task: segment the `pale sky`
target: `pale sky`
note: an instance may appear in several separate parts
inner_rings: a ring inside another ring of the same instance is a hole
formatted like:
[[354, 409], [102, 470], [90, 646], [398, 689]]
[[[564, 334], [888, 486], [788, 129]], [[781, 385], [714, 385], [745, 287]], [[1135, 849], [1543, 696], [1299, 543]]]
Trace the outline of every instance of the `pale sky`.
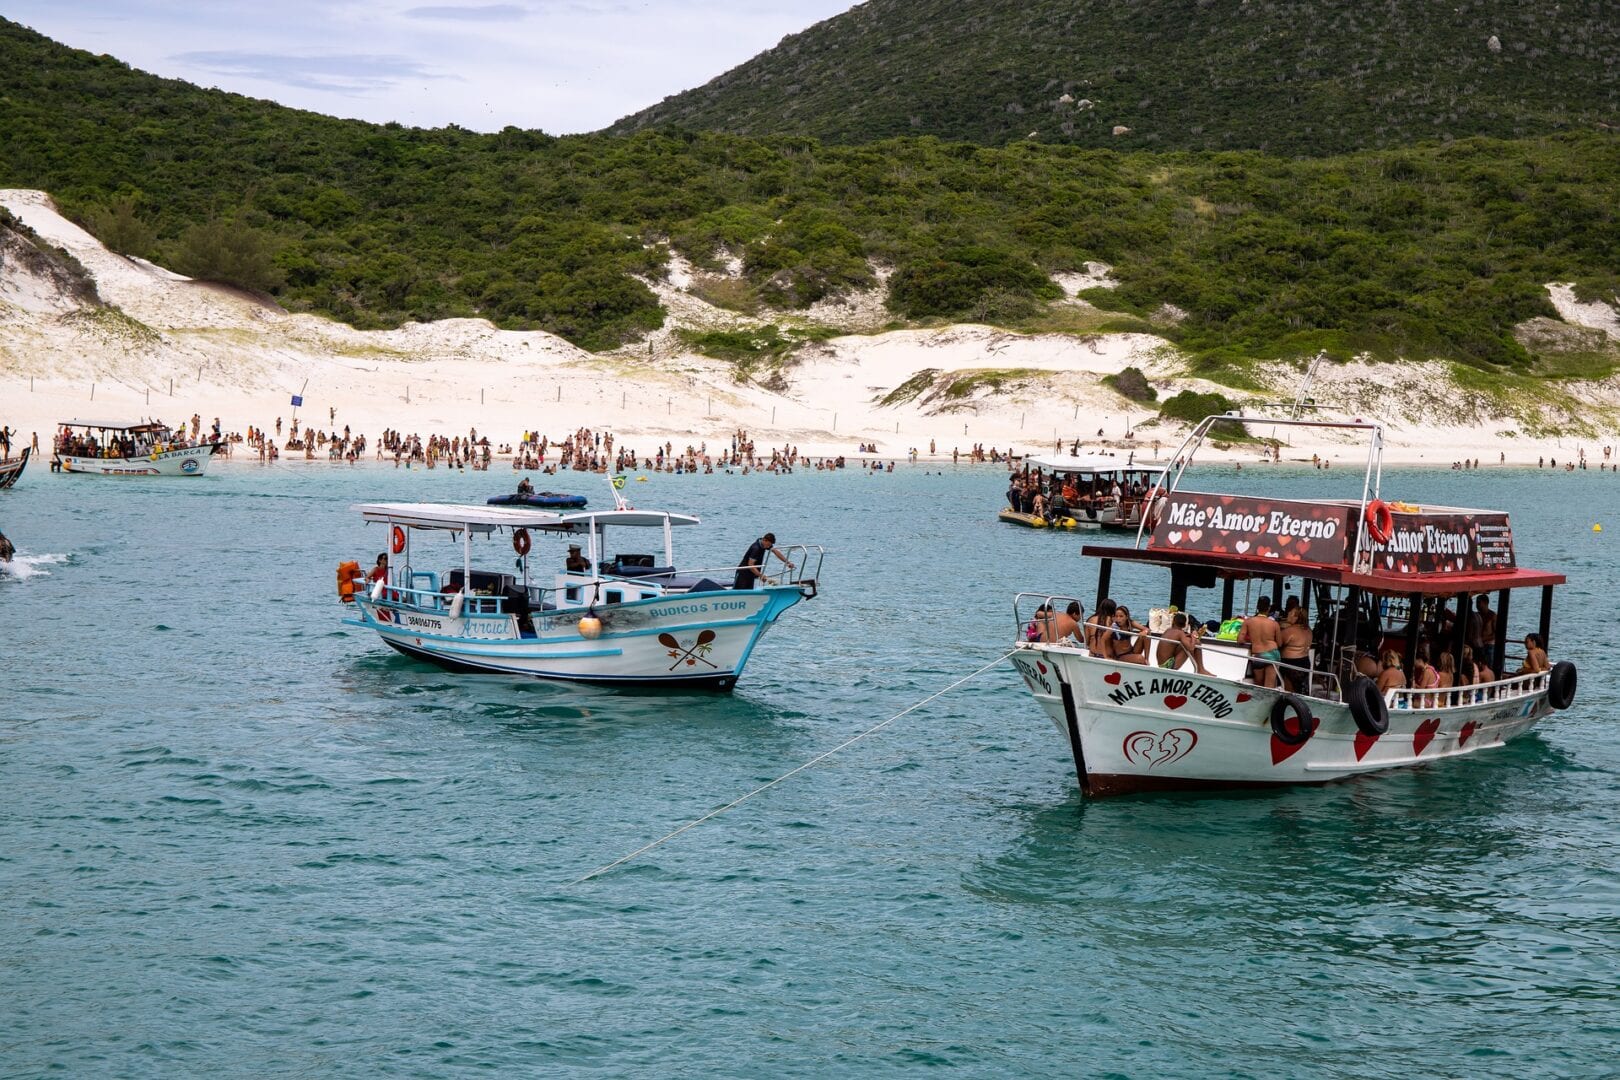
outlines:
[[700, 85], [795, 33], [854, 6], [852, 0], [268, 0], [0, 0], [0, 15], [72, 47], [114, 56], [140, 70], [337, 116], [431, 127], [453, 124], [490, 132], [511, 125], [559, 134], [592, 131], [680, 91]]

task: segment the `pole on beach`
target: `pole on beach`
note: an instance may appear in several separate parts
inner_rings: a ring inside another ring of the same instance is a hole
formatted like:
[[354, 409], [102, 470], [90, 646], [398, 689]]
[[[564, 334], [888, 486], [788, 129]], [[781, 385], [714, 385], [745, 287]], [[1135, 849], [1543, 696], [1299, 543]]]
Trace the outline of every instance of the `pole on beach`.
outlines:
[[835, 411], [832, 424], [832, 430], [836, 432], [837, 420], [838, 415]]
[[777, 407], [773, 406], [772, 411], [771, 421], [774, 426], [776, 419], [776, 408]]
[[95, 385], [93, 382], [90, 395], [90, 400], [93, 401], [95, 394]]
[[627, 407], [627, 391], [621, 391], [621, 411]]
[[169, 380], [170, 385], [169, 390], [171, 397], [174, 396], [174, 392], [173, 377], [171, 376]]
[[560, 382], [557, 386], [557, 396], [556, 400], [560, 403], [561, 397], [561, 389]]
[[150, 402], [150, 388], [148, 387], [145, 392], [145, 399], [147, 404], [151, 403]]
[[484, 388], [480, 388], [480, 403], [482, 406], [485, 402], [485, 392]]

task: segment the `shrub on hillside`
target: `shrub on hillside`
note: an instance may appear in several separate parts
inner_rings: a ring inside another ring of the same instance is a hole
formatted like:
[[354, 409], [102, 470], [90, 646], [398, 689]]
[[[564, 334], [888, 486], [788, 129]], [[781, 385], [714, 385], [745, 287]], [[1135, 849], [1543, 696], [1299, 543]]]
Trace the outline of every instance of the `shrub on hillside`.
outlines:
[[[1234, 407], [1232, 402], [1222, 394], [1183, 391], [1166, 400], [1160, 407], [1160, 416], [1193, 425], [1200, 423], [1207, 417], [1229, 413]], [[1241, 423], [1224, 421], [1212, 426], [1210, 434], [1226, 438], [1247, 438], [1247, 431]]]
[[1105, 376], [1101, 381], [1129, 400], [1140, 403], [1149, 403], [1157, 400], [1157, 392], [1150, 384], [1141, 370], [1131, 365], [1115, 375]]
[[1033, 310], [1035, 302], [1061, 297], [1061, 290], [1036, 265], [1008, 251], [982, 246], [962, 246], [934, 257], [917, 259], [899, 268], [889, 282], [888, 307], [909, 318], [957, 317], [988, 309], [1003, 311], [1022, 304], [1024, 313]]

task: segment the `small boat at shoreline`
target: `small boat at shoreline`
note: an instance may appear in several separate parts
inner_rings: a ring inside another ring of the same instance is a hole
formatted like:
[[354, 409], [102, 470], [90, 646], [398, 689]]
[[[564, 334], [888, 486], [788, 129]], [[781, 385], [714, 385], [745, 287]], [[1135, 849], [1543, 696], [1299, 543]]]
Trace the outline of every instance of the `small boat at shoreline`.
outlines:
[[1032, 528], [1085, 529], [1135, 531], [1141, 523], [1143, 511], [1161, 485], [1165, 465], [1104, 454], [1033, 456], [1024, 459], [1024, 468], [1015, 474], [1009, 487], [1009, 504], [997, 515], [1000, 521]]
[[32, 447], [24, 447], [19, 457], [0, 459], [0, 490], [4, 490], [13, 486], [20, 477], [30, 459]]
[[585, 496], [546, 491], [539, 492], [520, 492], [489, 497], [486, 501], [486, 505], [499, 506], [521, 506], [548, 509], [580, 509], [587, 506], [588, 501]]
[[[1287, 420], [1277, 424], [1359, 431], [1370, 439], [1369, 458], [1361, 498], [1294, 501], [1182, 489], [1180, 480], [1213, 424], [1241, 417], [1211, 417], [1196, 427], [1176, 456], [1163, 493], [1147, 509], [1133, 546], [1085, 546], [1081, 556], [1096, 566], [1096, 609], [1106, 610], [1115, 563], [1169, 572], [1168, 612], [1218, 613], [1223, 625], [1250, 611], [1284, 610], [1284, 593], [1297, 587], [1295, 624], [1310, 632], [1309, 650], [1291, 661], [1272, 651], [1255, 656], [1237, 634], [1196, 638], [1197, 658], [1178, 631], [1132, 626], [1117, 630], [1087, 626], [1083, 606], [1069, 597], [1025, 593], [1013, 600], [1018, 639], [1010, 659], [1030, 692], [1068, 742], [1082, 793], [1089, 797], [1152, 791], [1319, 783], [1470, 754], [1503, 744], [1574, 700], [1577, 680], [1574, 664], [1546, 662], [1554, 588], [1565, 583], [1564, 574], [1519, 567], [1507, 513], [1387, 502], [1380, 496], [1382, 435], [1377, 424]], [[1458, 672], [1457, 684], [1380, 688], [1363, 665], [1370, 655], [1412, 672], [1414, 657], [1429, 655]], [[1524, 589], [1540, 595], [1534, 634], [1521, 635], [1525, 656], [1508, 657], [1510, 612]], [[1469, 681], [1473, 637], [1489, 674]], [[1056, 611], [1080, 609], [1079, 627], [1057, 621]], [[1237, 588], [1260, 597], [1237, 608]], [[1521, 661], [1519, 673], [1502, 674], [1511, 659]]]
[[[793, 565], [779, 579], [763, 578], [751, 588], [733, 588], [736, 567], [701, 569], [676, 568], [672, 530], [700, 524], [695, 516], [622, 507], [608, 511], [564, 513], [511, 506], [431, 504], [364, 504], [356, 507], [364, 520], [386, 526], [393, 559], [385, 577], [365, 587], [357, 581], [359, 563], [342, 563], [338, 573], [339, 598], [354, 603], [358, 615], [344, 624], [371, 630], [395, 650], [453, 671], [505, 674], [600, 684], [732, 689], [763, 634], [788, 608], [817, 595], [823, 548], [798, 544], [780, 550]], [[510, 535], [517, 573], [474, 568], [473, 540]], [[610, 556], [608, 535], [651, 536], [662, 548], [661, 555], [619, 548]], [[547, 573], [535, 566], [547, 539], [557, 541], [549, 554], [562, 569]], [[565, 564], [564, 547], [586, 549]], [[452, 551], [443, 551], [445, 540], [458, 541]]]
[[51, 470], [86, 475], [192, 477], [204, 475], [213, 456], [225, 447], [221, 442], [187, 440], [183, 434], [157, 422], [131, 422], [75, 420], [61, 421], [55, 443]]

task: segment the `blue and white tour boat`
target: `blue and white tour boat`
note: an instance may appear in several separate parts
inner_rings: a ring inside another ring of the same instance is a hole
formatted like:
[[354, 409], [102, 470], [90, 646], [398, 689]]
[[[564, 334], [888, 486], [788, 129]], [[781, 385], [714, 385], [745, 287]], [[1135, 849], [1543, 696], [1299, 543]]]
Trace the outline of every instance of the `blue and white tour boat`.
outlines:
[[[628, 508], [570, 513], [514, 506], [382, 503], [357, 506], [364, 519], [387, 527], [392, 566], [376, 582], [357, 582], [359, 563], [343, 563], [338, 572], [340, 600], [354, 603], [356, 616], [345, 623], [374, 631], [386, 644], [403, 653], [455, 671], [505, 674], [606, 684], [669, 685], [727, 690], [733, 687], [763, 634], [787, 609], [816, 595], [824, 549], [800, 545], [779, 549], [792, 566], [774, 563], [783, 576], [761, 578], [750, 588], [733, 588], [737, 568], [689, 570], [675, 567], [672, 530], [699, 524], [697, 516]], [[510, 570], [474, 569], [473, 541], [507, 536], [517, 557]], [[653, 541], [619, 545], [620, 536], [650, 537]], [[576, 544], [583, 551], [567, 561], [565, 551]]]

